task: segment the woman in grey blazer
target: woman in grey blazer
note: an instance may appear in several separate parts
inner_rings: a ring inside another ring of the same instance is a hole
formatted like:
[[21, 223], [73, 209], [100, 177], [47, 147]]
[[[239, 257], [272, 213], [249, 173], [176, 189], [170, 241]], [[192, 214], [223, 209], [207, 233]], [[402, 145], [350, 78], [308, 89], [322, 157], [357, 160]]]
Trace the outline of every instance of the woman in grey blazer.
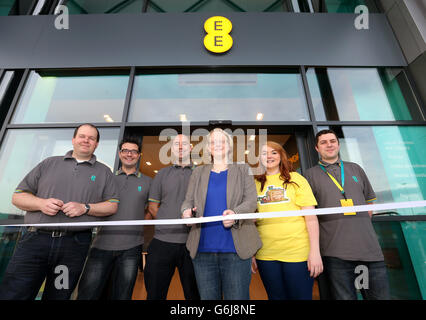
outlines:
[[[201, 299], [206, 300], [232, 299], [249, 300], [249, 288], [251, 277], [251, 258], [262, 245], [254, 221], [250, 220], [228, 220], [190, 225], [190, 230], [187, 242], [187, 247], [192, 258], [198, 287]], [[253, 177], [247, 164], [238, 164], [232, 163], [232, 138], [223, 130], [216, 128], [207, 136], [207, 150], [211, 156], [214, 163], [196, 167], [191, 176], [185, 200], [181, 208], [183, 219], [192, 217], [192, 208], [196, 213], [196, 217], [250, 213], [255, 211], [257, 207], [257, 193]]]

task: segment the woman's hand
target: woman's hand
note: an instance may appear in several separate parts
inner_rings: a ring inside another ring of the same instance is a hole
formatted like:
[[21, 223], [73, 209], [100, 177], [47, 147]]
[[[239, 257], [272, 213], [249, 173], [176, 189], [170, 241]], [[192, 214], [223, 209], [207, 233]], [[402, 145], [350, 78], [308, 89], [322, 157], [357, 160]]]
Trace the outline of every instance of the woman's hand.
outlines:
[[[229, 228], [233, 226], [235, 222], [235, 220], [223, 220], [223, 224], [225, 228]], [[223, 216], [225, 216], [235, 214], [235, 212], [229, 209], [228, 209], [223, 212]]]
[[310, 276], [314, 278], [315, 278], [323, 272], [323, 265], [321, 256], [319, 252], [311, 250], [308, 256], [308, 262], [307, 260], [308, 268], [309, 272], [310, 270]]

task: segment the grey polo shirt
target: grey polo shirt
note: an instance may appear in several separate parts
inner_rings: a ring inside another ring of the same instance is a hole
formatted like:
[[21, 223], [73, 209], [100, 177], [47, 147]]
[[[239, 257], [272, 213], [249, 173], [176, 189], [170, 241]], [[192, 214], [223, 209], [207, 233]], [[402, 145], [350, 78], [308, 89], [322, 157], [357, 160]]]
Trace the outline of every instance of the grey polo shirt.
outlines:
[[[119, 192], [120, 203], [116, 214], [111, 216], [106, 219], [108, 221], [131, 220], [144, 220], [144, 214], [148, 199], [149, 191], [152, 180], [152, 178], [146, 176], [137, 171], [128, 175], [121, 170], [118, 170], [114, 178]], [[106, 250], [126, 250], [143, 244], [143, 225], [138, 226], [106, 226], [100, 227], [94, 240], [92, 246], [99, 249]]]
[[[181, 218], [181, 214], [180, 209], [185, 197], [191, 174], [193, 169], [193, 165], [182, 167], [175, 165], [161, 169], [156, 175], [150, 188], [149, 201], [159, 203], [160, 205], [156, 219], [177, 219]], [[154, 238], [162, 241], [176, 243], [186, 243], [189, 229], [186, 225], [181, 224], [179, 225], [156, 225], [155, 228]]]
[[[336, 257], [344, 260], [357, 261], [383, 261], [384, 259], [379, 243], [368, 212], [357, 212], [356, 215], [332, 214], [326, 215], [319, 215], [318, 219], [320, 227], [320, 245], [321, 255], [325, 256]], [[344, 190], [347, 198], [352, 199], [354, 205], [364, 205], [377, 199], [371, 185], [364, 171], [358, 164], [350, 162], [343, 161], [345, 180]], [[340, 191], [328, 175], [321, 169], [319, 165], [308, 169], [304, 175], [310, 184], [315, 197], [318, 203], [318, 208], [337, 207], [341, 206], [340, 199], [345, 199]], [[331, 164], [320, 162], [333, 177], [341, 184], [341, 176], [340, 159], [338, 162]]]
[[[71, 202], [88, 203], [97, 203], [107, 201], [119, 203], [119, 197], [113, 174], [107, 166], [97, 161], [94, 154], [90, 160], [79, 163], [72, 156], [72, 151], [70, 151], [64, 156], [56, 156], [45, 159], [29, 172], [19, 184], [14, 193], [28, 192], [45, 199], [50, 198], [60, 199], [65, 203]], [[24, 221], [29, 224], [42, 223], [84, 222], [104, 220], [102, 218], [86, 215], [71, 218], [66, 216], [61, 210], [54, 216], [47, 215], [39, 211], [26, 212]], [[69, 230], [90, 230], [92, 227], [54, 227], [42, 229]]]

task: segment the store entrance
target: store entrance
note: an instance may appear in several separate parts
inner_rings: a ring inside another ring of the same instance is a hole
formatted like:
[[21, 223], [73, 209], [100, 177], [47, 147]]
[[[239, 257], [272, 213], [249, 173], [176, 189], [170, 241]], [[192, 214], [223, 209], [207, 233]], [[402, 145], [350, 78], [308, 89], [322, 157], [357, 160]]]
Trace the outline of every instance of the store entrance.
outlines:
[[[312, 142], [307, 138], [312, 135], [310, 127], [258, 126], [212, 125], [210, 126], [192, 126], [188, 130], [185, 126], [157, 127], [152, 126], [136, 127], [128, 127], [125, 132], [125, 136], [131, 136], [141, 140], [142, 148], [142, 154], [139, 166], [141, 172], [150, 177], [154, 178], [157, 172], [165, 167], [170, 166], [172, 137], [183, 132], [189, 136], [192, 147], [191, 160], [195, 166], [203, 165], [205, 161], [203, 150], [208, 132], [216, 127], [220, 127], [232, 135], [234, 144], [234, 162], [246, 162], [253, 168], [257, 168], [259, 164], [260, 148], [266, 141], [273, 141], [279, 143], [285, 149], [294, 168], [297, 172], [302, 173], [312, 164], [312, 155], [309, 151], [309, 146]], [[267, 298], [265, 289], [258, 273], [252, 275], [250, 290], [251, 299], [262, 300]], [[167, 299], [183, 300], [184, 296], [177, 269], [170, 285]], [[146, 299], [146, 294], [142, 271], [138, 276], [133, 295], [133, 299]], [[154, 232], [154, 226], [144, 226], [144, 255], [153, 236]], [[313, 291], [315, 295], [316, 285]]]

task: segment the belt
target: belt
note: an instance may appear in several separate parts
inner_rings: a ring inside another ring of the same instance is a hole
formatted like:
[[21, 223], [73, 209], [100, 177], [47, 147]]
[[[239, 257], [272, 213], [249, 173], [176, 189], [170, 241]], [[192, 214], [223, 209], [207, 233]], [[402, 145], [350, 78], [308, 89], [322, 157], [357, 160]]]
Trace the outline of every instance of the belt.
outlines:
[[88, 230], [73, 231], [57, 230], [45, 230], [34, 227], [28, 227], [27, 231], [30, 232], [35, 232], [43, 234], [48, 234], [52, 236], [50, 237], [54, 237], [71, 236], [79, 233], [83, 233], [87, 232], [88, 233], [92, 231], [90, 229]]

